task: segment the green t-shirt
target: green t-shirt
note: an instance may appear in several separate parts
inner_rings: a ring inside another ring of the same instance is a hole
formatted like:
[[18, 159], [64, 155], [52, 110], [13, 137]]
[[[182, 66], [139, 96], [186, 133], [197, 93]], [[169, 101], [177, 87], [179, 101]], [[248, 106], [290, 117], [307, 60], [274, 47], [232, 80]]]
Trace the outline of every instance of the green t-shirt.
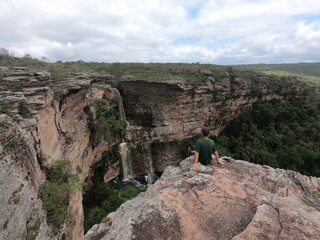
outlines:
[[208, 139], [200, 138], [197, 142], [195, 147], [195, 151], [199, 152], [199, 162], [204, 165], [206, 165], [210, 164], [212, 160], [212, 156], [213, 152], [217, 151], [214, 141], [212, 139]]

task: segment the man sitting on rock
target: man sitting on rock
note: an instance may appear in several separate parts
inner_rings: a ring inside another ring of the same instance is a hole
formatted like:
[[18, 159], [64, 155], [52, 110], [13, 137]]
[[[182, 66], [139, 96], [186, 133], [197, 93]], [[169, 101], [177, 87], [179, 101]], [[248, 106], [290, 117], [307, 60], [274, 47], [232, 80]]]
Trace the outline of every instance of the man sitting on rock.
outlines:
[[210, 132], [209, 128], [205, 127], [201, 128], [202, 137], [198, 139], [193, 152], [194, 154], [194, 162], [191, 167], [195, 171], [198, 167], [198, 162], [199, 162], [203, 165], [207, 165], [211, 163], [212, 161], [212, 154], [214, 153], [216, 161], [219, 164], [225, 164], [219, 160], [219, 155], [215, 145], [214, 141], [208, 137]]

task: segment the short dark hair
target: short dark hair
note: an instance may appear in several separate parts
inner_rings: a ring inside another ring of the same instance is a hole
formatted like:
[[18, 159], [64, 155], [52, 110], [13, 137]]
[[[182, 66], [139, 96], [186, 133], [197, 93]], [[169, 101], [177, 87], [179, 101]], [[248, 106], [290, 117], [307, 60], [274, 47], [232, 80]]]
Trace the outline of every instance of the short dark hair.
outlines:
[[206, 137], [209, 136], [210, 130], [208, 127], [203, 127], [201, 130], [202, 135]]

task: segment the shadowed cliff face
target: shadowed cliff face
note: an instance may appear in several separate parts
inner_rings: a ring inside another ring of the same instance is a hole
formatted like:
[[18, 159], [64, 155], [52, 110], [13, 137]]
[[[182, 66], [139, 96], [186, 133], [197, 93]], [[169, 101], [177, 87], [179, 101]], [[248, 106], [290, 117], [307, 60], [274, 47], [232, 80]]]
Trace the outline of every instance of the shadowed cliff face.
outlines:
[[[177, 81], [160, 82], [144, 81], [121, 81], [118, 88], [122, 96], [126, 117], [131, 126], [127, 130], [127, 139], [143, 139], [147, 141], [162, 140], [170, 141], [189, 138], [199, 134], [199, 131], [204, 124], [208, 125], [216, 135], [233, 119], [245, 111], [251, 108], [253, 103], [260, 101], [265, 101], [273, 99], [283, 99], [290, 95], [295, 89], [294, 83], [287, 83], [282, 86], [277, 86], [274, 82], [270, 82], [263, 80], [253, 83], [252, 80], [226, 78], [219, 81], [211, 80], [199, 82], [187, 82], [183, 80]], [[277, 81], [282, 82], [279, 78]]]
[[204, 167], [200, 166], [198, 171], [189, 170], [193, 160], [193, 156], [180, 163], [180, 167], [168, 167], [164, 172], [162, 177], [144, 193], [122, 205], [114, 214], [110, 222], [94, 226], [87, 234], [85, 239], [117, 239], [121, 240], [132, 239], [185, 239], [217, 239], [221, 240], [258, 239], [320, 239], [319, 226], [320, 213], [315, 207], [320, 205], [320, 199], [315, 196], [314, 191], [319, 187], [320, 179], [318, 178], [304, 176], [295, 172], [257, 165], [242, 161], [237, 161], [228, 158], [229, 162], [224, 165]]

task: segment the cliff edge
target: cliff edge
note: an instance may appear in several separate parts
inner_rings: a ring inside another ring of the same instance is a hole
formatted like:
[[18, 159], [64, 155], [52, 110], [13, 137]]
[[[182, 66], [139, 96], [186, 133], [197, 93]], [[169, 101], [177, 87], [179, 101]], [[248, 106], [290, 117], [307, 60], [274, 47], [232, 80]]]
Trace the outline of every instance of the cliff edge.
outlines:
[[134, 199], [125, 203], [114, 213], [112, 218], [109, 222], [94, 226], [85, 236], [85, 240], [102, 239], [124, 240], [159, 239], [213, 239], [225, 240], [256, 239], [320, 239], [320, 212], [315, 208], [320, 205], [320, 200], [315, 193], [319, 186], [320, 182], [319, 178], [304, 176], [296, 172], [280, 169], [276, 169], [266, 166], [262, 166], [243, 161], [224, 158], [227, 162], [223, 165], [213, 165], [208, 167], [200, 166], [198, 171], [189, 170], [194, 157], [189, 157], [181, 162], [179, 167], [168, 167], [158, 181], [146, 191]]

